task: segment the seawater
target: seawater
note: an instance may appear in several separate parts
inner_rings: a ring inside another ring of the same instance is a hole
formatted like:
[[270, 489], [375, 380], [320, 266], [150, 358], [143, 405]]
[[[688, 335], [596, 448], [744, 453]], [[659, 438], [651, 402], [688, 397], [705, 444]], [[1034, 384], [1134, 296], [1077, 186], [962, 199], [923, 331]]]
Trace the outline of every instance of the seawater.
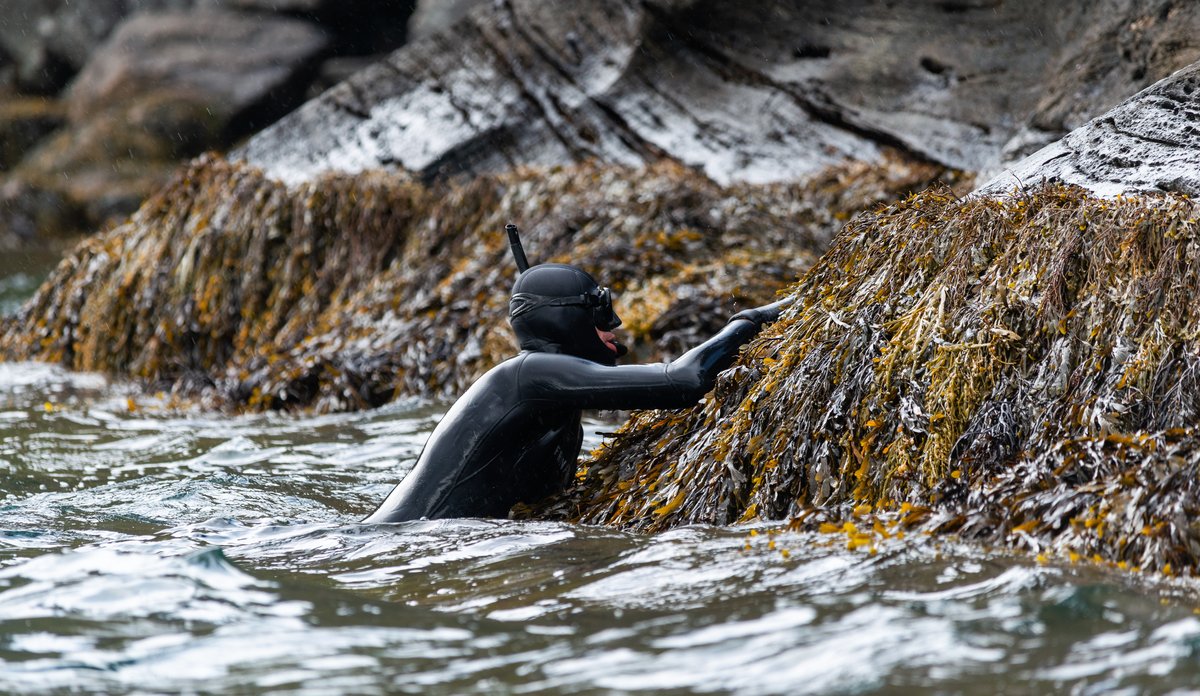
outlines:
[[[657, 536], [557, 523], [470, 519], [371, 526], [359, 523], [411, 466], [446, 405], [402, 401], [371, 412], [326, 416], [232, 415], [172, 410], [131, 386], [38, 364], [0, 364], [0, 693], [470, 694], [639, 693], [829, 694], [1200, 693], [1200, 605], [1194, 585], [1033, 558], [920, 536], [884, 541], [872, 552], [847, 549], [842, 536], [788, 532], [777, 525], [683, 528]], [[588, 443], [595, 444], [612, 423], [588, 421]]]

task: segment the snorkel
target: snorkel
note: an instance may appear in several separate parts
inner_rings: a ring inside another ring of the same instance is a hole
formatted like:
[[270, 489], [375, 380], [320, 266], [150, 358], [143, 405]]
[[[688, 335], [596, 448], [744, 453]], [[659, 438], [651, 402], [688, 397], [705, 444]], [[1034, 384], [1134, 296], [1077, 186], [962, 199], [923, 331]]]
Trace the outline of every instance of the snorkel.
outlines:
[[509, 240], [510, 249], [518, 269], [519, 274], [525, 272], [530, 266], [519, 237], [519, 231], [516, 225], [511, 223], [506, 225], [505, 230]]

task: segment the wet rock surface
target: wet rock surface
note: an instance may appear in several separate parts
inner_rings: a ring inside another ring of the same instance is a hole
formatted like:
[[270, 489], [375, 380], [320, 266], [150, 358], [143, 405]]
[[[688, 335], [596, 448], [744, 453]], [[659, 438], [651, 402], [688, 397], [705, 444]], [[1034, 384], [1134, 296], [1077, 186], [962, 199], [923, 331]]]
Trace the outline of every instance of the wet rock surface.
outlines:
[[[973, 171], [986, 170], [1033, 150], [1195, 58], [1196, 13], [1179, 2], [1108, 2], [1081, 6], [1034, 2], [917, 2], [897, 11], [886, 3], [868, 1], [799, 3], [627, 2], [561, 5], [528, 0], [484, 4], [449, 31], [407, 47], [256, 137], [240, 154], [272, 175], [295, 183], [330, 169], [350, 172], [381, 167], [404, 169], [426, 179], [593, 158], [626, 166], [668, 158], [699, 170], [718, 182], [790, 180], [849, 158], [870, 159], [886, 144], [932, 162]], [[1125, 48], [1113, 56], [1114, 40]]]
[[1023, 188], [1036, 187], [1048, 180], [1081, 186], [1103, 196], [1132, 192], [1162, 191], [1193, 195], [1200, 193], [1200, 65], [1192, 65], [1165, 79], [1003, 172], [980, 187], [978, 193], [982, 195], [1001, 194]]
[[65, 96], [72, 118], [79, 123], [92, 114], [123, 105], [150, 92], [174, 92], [191, 101], [207, 104], [231, 138], [260, 128], [297, 105], [315, 72], [317, 60], [328, 44], [325, 34], [313, 25], [297, 20], [211, 10], [137, 15], [124, 23], [90, 59]]
[[90, 55], [124, 19], [135, 13], [191, 8], [197, 0], [96, 0], [89, 2], [72, 2], [68, 0], [7, 0], [4, 5], [3, 20], [0, 24], [0, 48], [11, 56], [16, 67], [15, 77], [23, 90], [39, 94], [53, 94], [59, 92], [86, 63]]
[[[15, 183], [7, 190], [53, 190], [54, 196], [11, 202], [25, 213], [12, 229], [0, 230], [5, 248], [92, 231], [127, 216], [151, 193], [164, 184], [180, 162], [208, 149], [225, 149], [370, 61], [366, 54], [386, 52], [403, 43], [411, 2], [274, 3], [227, 0], [102, 0], [86, 3], [57, 0], [15, 0], [5, 5], [0, 36], [0, 165]], [[66, 123], [11, 113], [32, 101], [31, 94], [47, 101], [46, 112], [71, 116]], [[83, 215], [63, 217], [52, 210], [36, 212], [37, 201], [64, 197]], [[33, 219], [71, 227], [39, 227], [31, 237], [25, 233], [25, 223]]]

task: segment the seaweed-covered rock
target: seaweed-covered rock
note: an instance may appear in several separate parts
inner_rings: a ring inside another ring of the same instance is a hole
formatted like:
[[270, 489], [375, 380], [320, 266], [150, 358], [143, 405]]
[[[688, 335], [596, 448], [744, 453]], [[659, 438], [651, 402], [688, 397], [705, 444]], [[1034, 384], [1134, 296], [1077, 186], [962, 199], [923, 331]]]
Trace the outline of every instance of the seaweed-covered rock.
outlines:
[[932, 529], [1147, 568], [1195, 568], [1200, 562], [1200, 484], [1195, 424], [1200, 416], [1200, 316], [1195, 299], [1200, 291], [1200, 225], [1196, 203], [1181, 197], [1097, 199], [1076, 188], [1048, 187], [1013, 198], [959, 200], [947, 191], [929, 190], [852, 222], [829, 251], [790, 292], [796, 302], [780, 322], [746, 348], [739, 366], [725, 374], [706, 403], [687, 411], [639, 413], [588, 462], [575, 490], [545, 511], [585, 522], [655, 530], [686, 523], [728, 523], [757, 517], [847, 521], [864, 510], [889, 511]]
[[[1106, 561], [1123, 567], [1195, 572], [1200, 566], [1200, 494], [1196, 422], [1200, 414], [1200, 221], [1196, 202], [1180, 194], [1098, 197], [1081, 188], [1043, 181], [999, 197], [976, 195], [962, 201], [947, 190], [929, 190], [852, 221], [821, 260], [789, 291], [795, 302], [780, 322], [751, 344], [705, 403], [687, 411], [639, 413], [588, 464], [574, 490], [539, 513], [652, 530], [686, 523], [793, 517], [850, 534], [851, 545], [866, 543], [859, 523], [886, 535], [895, 523]], [[1078, 165], [1169, 152], [1168, 162], [1192, 159], [1200, 142], [1189, 129], [1198, 66], [1178, 73], [1069, 136], [1073, 156], [1054, 159], [1046, 174], [1056, 174], [1059, 161]], [[1129, 167], [1128, 189], [1151, 190], [1147, 167]], [[1096, 129], [1125, 137], [1119, 156]], [[1094, 177], [1085, 182], [1110, 194], [1117, 179]]]
[[[9, 359], [39, 359], [141, 378], [157, 388], [204, 396], [209, 404], [248, 408], [352, 409], [380, 404], [399, 394], [454, 396], [515, 348], [504, 318], [514, 273], [502, 229], [510, 220], [523, 224], [531, 257], [543, 261], [570, 261], [591, 269], [620, 295], [621, 313], [641, 357], [668, 356], [696, 337], [687, 330], [722, 318], [737, 305], [765, 302], [812, 263], [845, 217], [908, 190], [924, 187], [940, 170], [898, 159], [885, 168], [849, 164], [803, 184], [723, 187], [669, 162], [640, 171], [593, 165], [480, 177], [467, 184], [429, 187], [394, 174], [331, 175], [292, 189], [250, 167], [202, 157], [151, 199], [126, 223], [81, 244], [62, 264], [0, 337], [0, 348]], [[686, 322], [679, 322], [680, 307], [693, 309]]]

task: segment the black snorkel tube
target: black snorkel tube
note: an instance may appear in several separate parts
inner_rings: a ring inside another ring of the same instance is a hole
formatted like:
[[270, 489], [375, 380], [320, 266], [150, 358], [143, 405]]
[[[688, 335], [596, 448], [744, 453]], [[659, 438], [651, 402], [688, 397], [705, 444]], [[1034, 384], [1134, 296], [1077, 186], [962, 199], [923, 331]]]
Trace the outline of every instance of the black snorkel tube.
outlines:
[[530, 266], [519, 237], [519, 232], [516, 225], [511, 223], [506, 225], [505, 230], [509, 240], [510, 248], [520, 274], [526, 271]]

